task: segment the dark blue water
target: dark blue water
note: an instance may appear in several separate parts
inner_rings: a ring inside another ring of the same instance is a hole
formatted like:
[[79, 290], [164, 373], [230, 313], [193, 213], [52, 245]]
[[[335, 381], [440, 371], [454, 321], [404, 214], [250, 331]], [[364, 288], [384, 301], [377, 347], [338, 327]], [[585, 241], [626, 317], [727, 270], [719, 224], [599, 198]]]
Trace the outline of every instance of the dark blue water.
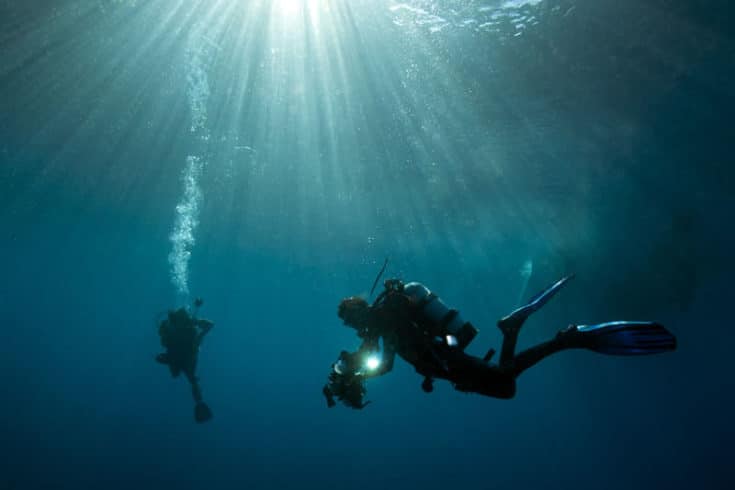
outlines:
[[[1, 319], [0, 489], [428, 488], [732, 488], [733, 394], [731, 288], [734, 207], [732, 189], [735, 39], [728, 2], [610, 1], [288, 1], [0, 1], [0, 310]], [[385, 256], [391, 257], [387, 275], [423, 282], [482, 330], [468, 350], [477, 356], [501, 342], [494, 322], [544, 285], [571, 271], [576, 280], [523, 328], [521, 348], [545, 340], [565, 325], [619, 319], [658, 319], [679, 337], [677, 353], [628, 360], [575, 351], [557, 354], [521, 376], [517, 398], [503, 401], [462, 394], [440, 381], [430, 396], [420, 390], [421, 379], [400, 359], [391, 374], [369, 382], [367, 409], [326, 408], [320, 389], [339, 350], [356, 348], [359, 342], [335, 315], [341, 297], [367, 293]], [[206, 299], [201, 314], [217, 324], [202, 348], [199, 371], [204, 394], [216, 417], [209, 424], [195, 425], [189, 387], [152, 360], [160, 348], [154, 319], [168, 308], [188, 303], [196, 295]]]

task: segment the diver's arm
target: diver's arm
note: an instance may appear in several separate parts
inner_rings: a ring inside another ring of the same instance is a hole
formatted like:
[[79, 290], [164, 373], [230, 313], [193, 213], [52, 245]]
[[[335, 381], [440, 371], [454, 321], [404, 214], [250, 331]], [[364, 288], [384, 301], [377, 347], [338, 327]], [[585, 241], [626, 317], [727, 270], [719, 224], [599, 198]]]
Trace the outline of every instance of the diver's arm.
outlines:
[[206, 334], [213, 328], [214, 324], [212, 321], [204, 319], [195, 319], [195, 325], [199, 327], [201, 331], [198, 336], [198, 342], [202, 343], [201, 342]]
[[380, 365], [378, 368], [373, 371], [365, 371], [363, 375], [367, 378], [377, 377], [389, 373], [393, 367], [395, 356], [395, 350], [392, 344], [384, 339]]
[[394, 362], [395, 356], [395, 351], [394, 347], [392, 343], [384, 340], [381, 365], [379, 371], [381, 375], [386, 374], [392, 370]]
[[379, 337], [371, 337], [367, 338], [364, 338], [359, 347], [357, 352], [366, 352], [377, 351], [379, 348]]

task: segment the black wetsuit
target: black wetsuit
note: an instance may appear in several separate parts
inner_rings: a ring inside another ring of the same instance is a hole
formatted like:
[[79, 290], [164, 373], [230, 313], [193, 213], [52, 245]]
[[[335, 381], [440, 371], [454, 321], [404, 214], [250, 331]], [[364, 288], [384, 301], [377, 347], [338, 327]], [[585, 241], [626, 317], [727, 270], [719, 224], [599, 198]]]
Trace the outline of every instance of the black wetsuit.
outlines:
[[166, 352], [157, 356], [157, 361], [168, 366], [173, 377], [177, 377], [183, 372], [192, 387], [192, 396], [197, 403], [203, 400], [198, 378], [195, 373], [197, 365], [199, 348], [204, 337], [213, 326], [212, 322], [194, 318], [186, 314], [171, 315], [160, 324], [159, 331], [162, 345], [166, 348]]
[[561, 332], [553, 339], [516, 354], [515, 347], [520, 325], [498, 323], [503, 335], [503, 344], [499, 364], [490, 363], [489, 359], [494, 351], [489, 351], [485, 359], [466, 354], [463, 349], [451, 346], [435, 335], [437, 325], [431, 325], [422, 313], [422, 305], [413, 303], [403, 292], [401, 283], [397, 282], [395, 287], [387, 287], [370, 307], [367, 326], [358, 330], [358, 335], [364, 340], [360, 349], [376, 349], [380, 338], [383, 342], [383, 364], [372, 376], [385, 374], [391, 370], [395, 353], [414, 366], [415, 370], [426, 378], [425, 390], [430, 392], [430, 381], [434, 378], [446, 379], [452, 382], [457, 390], [477, 393], [498, 398], [513, 398], [516, 390], [516, 378], [524, 371], [549, 355], [564, 349], [584, 346], [572, 344]]

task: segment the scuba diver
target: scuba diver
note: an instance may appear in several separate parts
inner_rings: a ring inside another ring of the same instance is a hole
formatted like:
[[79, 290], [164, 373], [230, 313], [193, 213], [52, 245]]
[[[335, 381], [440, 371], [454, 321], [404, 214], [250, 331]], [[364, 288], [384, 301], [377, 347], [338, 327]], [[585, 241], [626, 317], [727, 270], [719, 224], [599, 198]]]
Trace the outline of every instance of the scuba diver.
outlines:
[[172, 376], [177, 377], [183, 372], [190, 383], [195, 404], [194, 416], [197, 423], [202, 423], [211, 419], [213, 415], [209, 407], [203, 400], [201, 389], [198, 378], [195, 374], [199, 351], [203, 338], [213, 327], [214, 323], [208, 320], [196, 318], [196, 314], [203, 301], [198, 297], [194, 303], [194, 314], [190, 314], [187, 308], [183, 307], [176, 310], [169, 310], [166, 318], [159, 323], [159, 334], [162, 346], [166, 348], [166, 352], [158, 354], [155, 358], [157, 362], [168, 366]]
[[[558, 332], [554, 338], [519, 353], [515, 352], [518, 335], [525, 321], [549, 301], [573, 276], [566, 276], [532, 298], [529, 302], [498, 321], [503, 337], [499, 363], [490, 363], [495, 351], [491, 348], [482, 359], [463, 352], [479, 331], [470, 323], [465, 321], [457, 310], [448, 308], [435, 294], [418, 282], [404, 283], [397, 279], [385, 280], [384, 290], [371, 305], [359, 297], [348, 297], [340, 302], [338, 313], [344, 324], [355, 329], [362, 342], [358, 350], [351, 356], [364, 362], [379, 351], [379, 345], [382, 338], [382, 363], [371, 371], [368, 366], [356, 367], [360, 361], [354, 361], [348, 366], [352, 371], [342, 369], [341, 376], [348, 380], [354, 378], [361, 382], [370, 377], [384, 374], [391, 371], [396, 353], [413, 366], [418, 373], [424, 377], [422, 388], [427, 393], [433, 391], [433, 379], [444, 379], [450, 381], [456, 390], [504, 399], [513, 398], [516, 392], [516, 380], [524, 371], [550, 355], [566, 349], [587, 349], [604, 354], [624, 356], [653, 354], [676, 350], [676, 338], [661, 325], [654, 322], [619, 321], [588, 326], [573, 324]], [[333, 388], [329, 384], [323, 392], [334, 394]]]

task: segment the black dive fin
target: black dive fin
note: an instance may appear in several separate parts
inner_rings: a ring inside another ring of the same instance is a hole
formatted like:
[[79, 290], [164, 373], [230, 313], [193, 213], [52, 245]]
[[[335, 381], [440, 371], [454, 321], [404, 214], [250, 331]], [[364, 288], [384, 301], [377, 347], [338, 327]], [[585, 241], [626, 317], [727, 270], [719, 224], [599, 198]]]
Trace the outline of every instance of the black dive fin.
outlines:
[[609, 355], [628, 356], [653, 354], [674, 351], [677, 345], [676, 337], [660, 324], [653, 322], [627, 321], [618, 321], [587, 326], [581, 325], [575, 328], [583, 335], [582, 342], [584, 347], [597, 352]]
[[196, 403], [194, 413], [195, 419], [197, 423], [203, 423], [212, 419], [213, 415], [211, 410], [205, 402], [201, 401], [201, 402]]
[[533, 296], [527, 304], [515, 310], [505, 317], [498, 321], [498, 325], [502, 330], [506, 328], [519, 328], [528, 317], [533, 313], [537, 311], [542, 307], [570, 280], [575, 276], [573, 275], [568, 275], [557, 281], [539, 293]]

